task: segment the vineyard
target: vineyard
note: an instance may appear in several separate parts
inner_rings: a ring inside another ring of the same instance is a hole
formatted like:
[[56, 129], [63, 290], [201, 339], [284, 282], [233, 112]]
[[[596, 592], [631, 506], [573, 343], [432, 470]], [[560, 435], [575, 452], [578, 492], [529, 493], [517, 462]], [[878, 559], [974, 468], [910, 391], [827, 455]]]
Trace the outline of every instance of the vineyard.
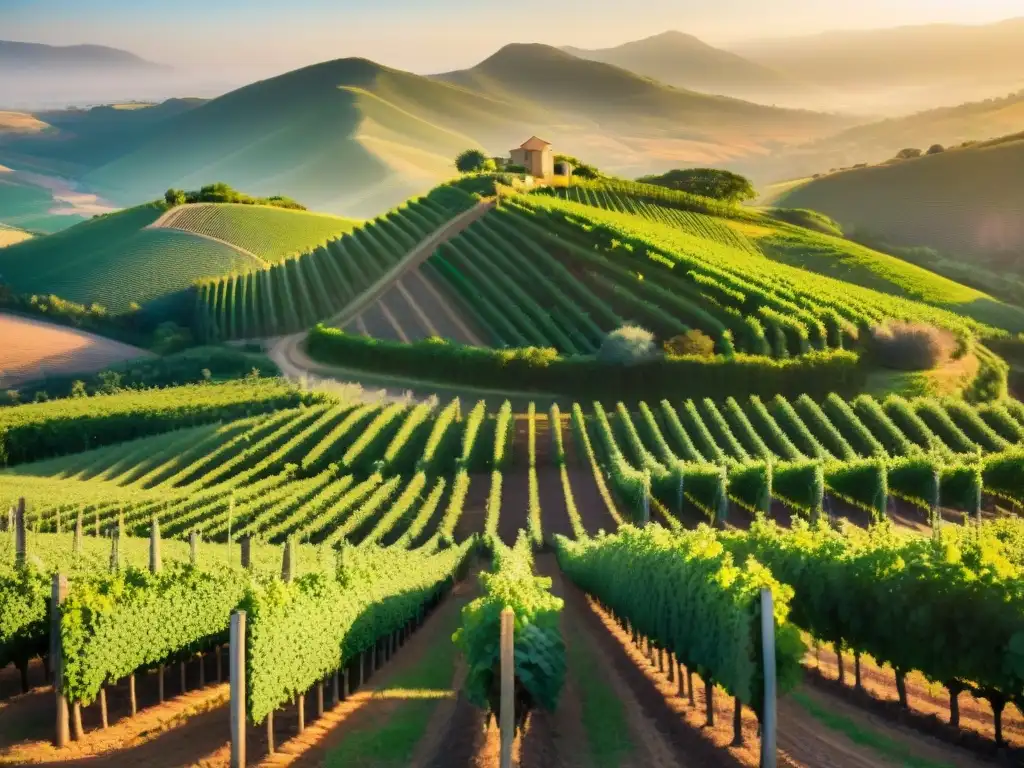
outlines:
[[267, 262], [277, 262], [295, 254], [314, 250], [352, 230], [357, 222], [327, 215], [276, 207], [221, 203], [201, 203], [177, 207], [161, 220], [160, 227], [203, 235], [227, 242], [248, 252]]
[[396, 266], [417, 244], [458, 214], [474, 206], [475, 199], [457, 188], [441, 186], [427, 195], [366, 223], [310, 252], [282, 260], [266, 269], [236, 274], [198, 284], [196, 322], [200, 335], [207, 340], [249, 338], [281, 335], [306, 329], [319, 321], [335, 316]]
[[162, 206], [146, 205], [88, 220], [48, 237], [34, 239], [0, 249], [0, 271], [4, 280], [24, 293], [54, 294], [68, 300], [86, 304], [96, 302], [115, 312], [125, 312], [132, 301], [141, 304], [160, 297], [189, 289], [196, 280], [254, 268], [253, 260], [221, 244], [178, 231], [147, 229], [162, 213]]

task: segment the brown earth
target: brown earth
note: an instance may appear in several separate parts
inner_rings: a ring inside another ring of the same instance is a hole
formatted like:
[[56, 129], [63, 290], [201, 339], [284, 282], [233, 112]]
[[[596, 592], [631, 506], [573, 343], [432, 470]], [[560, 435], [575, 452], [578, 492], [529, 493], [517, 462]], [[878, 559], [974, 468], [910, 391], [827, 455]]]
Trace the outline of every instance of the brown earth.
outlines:
[[115, 364], [153, 355], [148, 351], [80, 330], [52, 324], [44, 321], [0, 313], [0, 337], [4, 340], [0, 348], [0, 388], [13, 388], [33, 380], [55, 375], [92, 374]]

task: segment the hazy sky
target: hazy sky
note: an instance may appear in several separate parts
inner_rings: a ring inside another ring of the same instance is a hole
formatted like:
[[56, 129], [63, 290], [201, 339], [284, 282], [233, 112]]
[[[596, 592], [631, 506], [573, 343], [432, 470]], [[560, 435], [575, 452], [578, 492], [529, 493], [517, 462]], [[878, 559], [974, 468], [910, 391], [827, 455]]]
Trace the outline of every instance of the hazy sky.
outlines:
[[284, 71], [308, 63], [347, 56], [362, 56], [423, 74], [471, 65], [507, 42], [539, 42], [597, 48], [673, 29], [690, 32], [716, 45], [756, 37], [810, 33], [827, 29], [883, 27], [934, 22], [985, 23], [1024, 14], [1022, 0], [709, 0], [389, 0], [0, 0], [0, 38], [62, 45], [88, 42], [123, 48], [155, 61], [248, 70], [262, 75]]

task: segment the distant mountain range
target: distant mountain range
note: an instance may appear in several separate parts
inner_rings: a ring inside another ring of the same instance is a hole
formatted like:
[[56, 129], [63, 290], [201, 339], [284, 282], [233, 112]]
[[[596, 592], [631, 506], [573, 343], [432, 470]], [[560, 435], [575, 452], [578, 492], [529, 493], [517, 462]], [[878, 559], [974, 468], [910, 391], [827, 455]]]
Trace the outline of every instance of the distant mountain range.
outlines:
[[104, 69], [122, 71], [169, 71], [170, 67], [148, 61], [132, 53], [119, 49], [96, 45], [57, 46], [0, 40], [0, 68], [22, 72], [51, 72], [58, 70]]
[[453, 157], [464, 148], [479, 147], [503, 156], [534, 133], [554, 143], [555, 148], [630, 176], [684, 164], [715, 164], [810, 140], [849, 127], [850, 121], [818, 113], [780, 109], [673, 88], [611, 65], [579, 59], [550, 46], [511, 44], [471, 69], [428, 77], [389, 68], [364, 59], [339, 59], [254, 83], [208, 102], [180, 102], [136, 111], [138, 115], [92, 114], [71, 124], [59, 114], [40, 113], [52, 127], [66, 126], [63, 142], [50, 134], [0, 143], [0, 163], [12, 153], [19, 162], [51, 163], [58, 158], [62, 169], [119, 203], [131, 204], [158, 196], [170, 186], [192, 188], [219, 179], [257, 194], [286, 194], [316, 209], [356, 216], [373, 215], [454, 174]]
[[746, 59], [734, 53], [710, 46], [694, 36], [675, 31], [670, 31], [655, 36], [605, 49], [584, 49], [566, 46], [560, 50], [580, 58], [608, 63], [677, 87], [708, 93], [739, 97], [763, 103], [790, 98], [796, 95], [808, 96], [809, 86], [797, 79]]

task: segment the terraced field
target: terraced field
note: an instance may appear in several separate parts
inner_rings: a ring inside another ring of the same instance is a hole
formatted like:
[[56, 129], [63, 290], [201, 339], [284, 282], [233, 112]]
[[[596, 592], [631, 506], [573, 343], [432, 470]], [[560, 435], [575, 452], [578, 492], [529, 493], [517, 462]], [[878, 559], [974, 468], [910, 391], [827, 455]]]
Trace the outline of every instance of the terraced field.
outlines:
[[200, 203], [177, 206], [152, 225], [155, 227], [173, 229], [208, 237], [228, 243], [252, 254], [266, 262], [279, 262], [290, 256], [314, 250], [350, 231], [359, 223], [354, 220], [304, 211], [267, 206], [220, 203]]
[[433, 337], [443, 338], [462, 344], [477, 346], [489, 346], [488, 338], [461, 306], [458, 298], [450, 294], [437, 277], [430, 275], [430, 267], [425, 265], [403, 274], [381, 298], [344, 327], [346, 332], [394, 341], [411, 342]]

